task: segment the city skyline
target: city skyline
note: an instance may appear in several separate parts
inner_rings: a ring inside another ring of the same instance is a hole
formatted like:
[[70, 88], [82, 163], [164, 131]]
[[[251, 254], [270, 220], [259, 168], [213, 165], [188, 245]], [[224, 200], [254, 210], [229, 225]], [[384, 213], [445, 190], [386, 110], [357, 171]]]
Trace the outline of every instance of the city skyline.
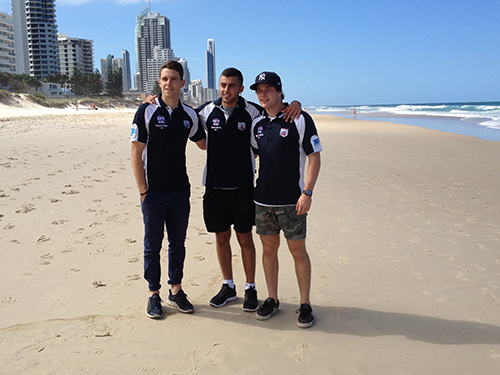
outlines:
[[[465, 1], [417, 2], [342, 0], [326, 3], [314, 0], [304, 6], [302, 2], [268, 2], [258, 1], [233, 5], [223, 3], [215, 6], [198, 0], [170, 1], [151, 1], [151, 8], [171, 19], [172, 43], [176, 55], [188, 60], [192, 79], [205, 79], [205, 52], [207, 39], [212, 38], [217, 41], [217, 77], [225, 67], [233, 66], [243, 71], [246, 88], [243, 95], [254, 102], [257, 97], [247, 88], [258, 73], [264, 70], [276, 71], [282, 78], [286, 99], [299, 99], [303, 105], [330, 105], [489, 101], [499, 100], [500, 74], [500, 26], [497, 20], [500, 10], [500, 2], [491, 0], [475, 4]], [[136, 16], [147, 7], [147, 1], [121, 0], [57, 0], [56, 12], [58, 31], [74, 37], [94, 40], [94, 63], [108, 54], [119, 55], [122, 49], [130, 50], [132, 62], [135, 58], [134, 31]], [[10, 0], [0, 0], [0, 11], [11, 14]]]

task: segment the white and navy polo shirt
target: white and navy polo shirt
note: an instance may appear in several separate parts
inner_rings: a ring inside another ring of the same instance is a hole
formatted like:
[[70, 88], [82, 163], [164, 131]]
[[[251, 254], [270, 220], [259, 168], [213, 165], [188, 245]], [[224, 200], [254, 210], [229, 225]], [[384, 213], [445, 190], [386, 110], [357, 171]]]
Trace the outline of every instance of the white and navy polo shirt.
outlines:
[[259, 172], [254, 197], [255, 203], [265, 206], [288, 206], [296, 204], [304, 188], [304, 173], [307, 156], [322, 150], [316, 127], [310, 115], [303, 111], [300, 117], [292, 123], [286, 122], [281, 112], [276, 118], [271, 118], [266, 114], [253, 121], [251, 142], [253, 147], [258, 148], [259, 160]]
[[180, 102], [177, 107], [173, 110], [165, 105], [161, 98], [156, 98], [156, 104], [142, 104], [136, 112], [130, 134], [131, 141], [145, 143], [146, 145], [143, 155], [143, 162], [146, 174], [146, 180], [149, 191], [155, 191], [178, 190], [190, 187], [186, 166], [186, 146], [188, 137], [191, 141], [197, 142], [205, 138], [205, 132], [199, 123], [199, 119], [194, 109]]
[[208, 187], [227, 189], [231, 189], [254, 186], [255, 157], [250, 142], [250, 133], [252, 121], [261, 115], [262, 108], [252, 102], [248, 102], [240, 96], [236, 107], [231, 114], [227, 113], [222, 106], [222, 99], [207, 103], [196, 109], [203, 127], [207, 133], [207, 159], [203, 179], [203, 184]]

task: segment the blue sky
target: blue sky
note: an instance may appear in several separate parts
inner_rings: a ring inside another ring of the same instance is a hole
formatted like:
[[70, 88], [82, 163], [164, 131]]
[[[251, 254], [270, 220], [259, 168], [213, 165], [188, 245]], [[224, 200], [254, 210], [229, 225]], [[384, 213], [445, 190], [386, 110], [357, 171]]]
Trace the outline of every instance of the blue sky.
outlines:
[[[286, 99], [298, 99], [305, 105], [346, 105], [414, 103], [469, 101], [500, 101], [500, 0], [439, 0], [364, 0], [254, 1], [151, 0], [151, 9], [170, 18], [172, 47], [176, 56], [184, 58], [188, 61], [192, 79], [201, 78], [205, 85], [204, 56], [208, 39], [214, 39], [216, 44], [216, 62], [217, 76], [226, 67], [234, 66], [244, 73], [246, 88], [243, 96], [251, 100], [257, 99], [249, 87], [256, 75], [264, 70], [275, 71], [281, 76]], [[120, 57], [122, 49], [130, 50], [134, 74], [135, 69], [134, 32], [136, 16], [148, 5], [147, 0], [56, 0], [56, 13], [59, 32], [75, 37], [94, 40], [94, 62], [96, 68], [100, 68], [100, 59], [110, 54]], [[0, 0], [0, 11], [11, 13], [10, 0]]]

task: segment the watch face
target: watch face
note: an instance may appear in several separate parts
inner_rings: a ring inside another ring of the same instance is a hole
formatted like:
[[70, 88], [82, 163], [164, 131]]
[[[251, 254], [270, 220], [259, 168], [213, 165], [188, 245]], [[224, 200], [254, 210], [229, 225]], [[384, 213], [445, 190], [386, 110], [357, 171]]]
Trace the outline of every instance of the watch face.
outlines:
[[305, 190], [302, 192], [308, 196], [312, 196], [312, 191], [308, 190]]

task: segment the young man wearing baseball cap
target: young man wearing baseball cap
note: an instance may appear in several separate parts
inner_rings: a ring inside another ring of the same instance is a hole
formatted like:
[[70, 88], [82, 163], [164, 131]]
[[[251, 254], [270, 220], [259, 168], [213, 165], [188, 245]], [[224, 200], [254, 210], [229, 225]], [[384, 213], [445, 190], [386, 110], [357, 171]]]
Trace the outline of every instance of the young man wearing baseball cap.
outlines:
[[[311, 327], [315, 321], [310, 301], [311, 265], [306, 248], [306, 216], [311, 206], [313, 190], [320, 171], [320, 153], [322, 149], [315, 125], [310, 115], [302, 111], [301, 115], [291, 123], [285, 122], [282, 111], [285, 107], [281, 78], [275, 72], [262, 72], [256, 77], [255, 83], [249, 87], [256, 92], [260, 104], [265, 110], [264, 114], [253, 121], [251, 131], [253, 148], [258, 149], [259, 161], [259, 172], [254, 195], [256, 206], [256, 227], [263, 246], [263, 265], [269, 296], [256, 312], [256, 319], [267, 320], [279, 309], [278, 290], [278, 251], [280, 244], [280, 231], [283, 231], [290, 251], [293, 257], [300, 295], [300, 307], [296, 311], [299, 315], [297, 325], [302, 328]], [[308, 162], [307, 172], [304, 177], [306, 158]]]

